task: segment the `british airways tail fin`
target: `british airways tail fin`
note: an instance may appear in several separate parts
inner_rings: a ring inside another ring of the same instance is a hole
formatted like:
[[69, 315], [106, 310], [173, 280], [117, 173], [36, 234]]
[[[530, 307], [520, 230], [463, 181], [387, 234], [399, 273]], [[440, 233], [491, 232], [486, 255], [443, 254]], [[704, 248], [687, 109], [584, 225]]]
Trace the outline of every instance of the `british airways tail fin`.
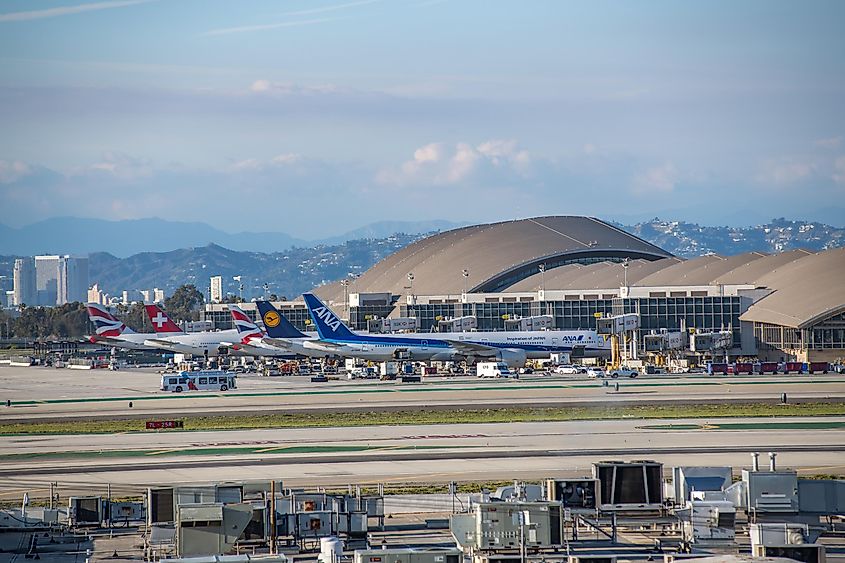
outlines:
[[151, 321], [155, 332], [158, 333], [182, 333], [181, 328], [177, 325], [155, 304], [149, 304], [145, 306], [147, 314]]
[[292, 339], [307, 338], [307, 335], [301, 332], [281, 313], [268, 301], [256, 301], [256, 305], [260, 314], [268, 335], [272, 338]]
[[109, 312], [107, 308], [95, 303], [87, 303], [86, 307], [90, 321], [94, 324], [97, 336], [114, 338], [121, 335], [134, 333], [134, 331], [126, 326], [123, 322], [116, 318]]
[[230, 304], [229, 308], [233, 323], [238, 332], [242, 343], [246, 343], [250, 338], [259, 338], [263, 337], [263, 333], [259, 327], [253, 322], [245, 312], [235, 305]]
[[303, 296], [311, 317], [317, 328], [318, 333], [321, 339], [331, 340], [331, 339], [354, 340], [360, 340], [359, 336], [355, 334], [325, 305], [312, 293], [304, 293]]

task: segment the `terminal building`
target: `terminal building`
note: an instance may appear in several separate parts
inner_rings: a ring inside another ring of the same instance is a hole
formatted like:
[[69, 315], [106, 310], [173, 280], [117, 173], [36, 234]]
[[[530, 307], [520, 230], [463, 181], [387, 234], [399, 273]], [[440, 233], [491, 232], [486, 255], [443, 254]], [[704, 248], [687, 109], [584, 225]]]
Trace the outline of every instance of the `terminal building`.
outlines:
[[[631, 313], [639, 316], [638, 341], [644, 352], [647, 336], [663, 333], [701, 334], [717, 332], [730, 333], [729, 347], [719, 352], [730, 357], [754, 357], [774, 361], [835, 361], [845, 354], [845, 248], [815, 253], [797, 250], [777, 254], [747, 253], [731, 256], [708, 255], [685, 260], [603, 221], [586, 217], [556, 216], [518, 220], [459, 228], [422, 239], [389, 256], [359, 276], [318, 287], [314, 291], [357, 330], [372, 328], [374, 321], [390, 318], [414, 318], [420, 331], [453, 330], [458, 325], [480, 330], [500, 330], [532, 326], [531, 319], [550, 319], [547, 327], [561, 329], [596, 329], [598, 317]], [[303, 302], [296, 300], [276, 304], [303, 331], [311, 324]], [[225, 305], [208, 305], [205, 316], [221, 328], [231, 326]], [[248, 304], [243, 304], [248, 313], [255, 309]]]

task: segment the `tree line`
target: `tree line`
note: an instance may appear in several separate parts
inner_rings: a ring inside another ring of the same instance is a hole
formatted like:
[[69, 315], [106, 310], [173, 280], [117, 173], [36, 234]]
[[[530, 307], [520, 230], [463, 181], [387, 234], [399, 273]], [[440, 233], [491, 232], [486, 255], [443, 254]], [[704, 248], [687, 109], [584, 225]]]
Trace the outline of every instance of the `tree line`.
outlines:
[[[0, 309], [0, 337], [5, 338], [43, 339], [50, 338], [77, 338], [93, 334], [94, 328], [88, 317], [84, 303], [74, 302], [53, 307], [29, 306], [22, 303], [18, 308], [18, 315], [11, 314], [7, 311]], [[170, 297], [165, 299], [164, 308], [168, 315], [176, 322], [198, 320], [204, 301], [204, 295], [192, 284], [181, 285]], [[112, 313], [129, 327], [138, 332], [154, 332], [142, 302], [129, 305], [119, 304], [112, 308]]]

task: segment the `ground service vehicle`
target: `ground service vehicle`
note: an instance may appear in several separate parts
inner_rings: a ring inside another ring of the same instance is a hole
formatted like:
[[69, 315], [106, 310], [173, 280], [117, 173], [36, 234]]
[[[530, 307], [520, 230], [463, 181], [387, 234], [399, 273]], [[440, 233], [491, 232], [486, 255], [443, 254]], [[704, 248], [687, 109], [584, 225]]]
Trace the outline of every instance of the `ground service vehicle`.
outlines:
[[719, 373], [726, 375], [730, 374], [729, 363], [707, 363], [707, 373], [711, 375]]
[[236, 389], [236, 375], [218, 370], [208, 370], [206, 371], [184, 371], [177, 374], [166, 374], [162, 376], [161, 385], [161, 390], [179, 393], [185, 391], [226, 391], [232, 389]]
[[573, 375], [578, 374], [581, 370], [577, 366], [569, 365], [561, 365], [554, 368], [555, 373], [566, 375]]
[[634, 378], [638, 377], [639, 373], [638, 371], [630, 368], [625, 367], [622, 367], [611, 370], [609, 374], [611, 378], [624, 377]]
[[802, 374], [804, 370], [804, 366], [803, 362], [785, 362], [783, 365], [783, 373], [788, 374], [793, 373]]
[[778, 371], [778, 362], [761, 362], [756, 372], [762, 375], [767, 374], [776, 374]]
[[750, 375], [753, 374], [753, 363], [747, 362], [735, 362], [734, 367], [734, 374], [746, 374]]
[[515, 375], [509, 368], [505, 362], [479, 362], [476, 364], [477, 376], [482, 378], [491, 377], [497, 378], [500, 377], [511, 377]]

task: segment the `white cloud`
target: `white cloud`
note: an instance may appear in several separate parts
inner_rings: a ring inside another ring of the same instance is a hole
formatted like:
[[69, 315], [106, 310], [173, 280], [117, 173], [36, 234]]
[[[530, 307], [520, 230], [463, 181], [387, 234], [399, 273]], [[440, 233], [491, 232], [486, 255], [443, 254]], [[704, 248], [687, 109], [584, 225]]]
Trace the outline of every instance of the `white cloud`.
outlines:
[[130, 6], [138, 4], [147, 3], [154, 0], [120, 0], [114, 1], [83, 4], [38, 10], [13, 12], [4, 14], [0, 14], [0, 22], [23, 21], [47, 18], [100, 10]]
[[678, 171], [672, 162], [667, 162], [662, 165], [650, 168], [637, 175], [634, 180], [634, 192], [639, 194], [658, 193], [667, 194], [673, 192], [676, 186], [678, 179]]
[[152, 162], [148, 159], [134, 157], [118, 151], [107, 151], [102, 156], [101, 160], [94, 163], [89, 166], [87, 171], [77, 169], [73, 173], [77, 175], [84, 174], [88, 171], [92, 171], [95, 173], [105, 173], [124, 180], [134, 180], [151, 176], [153, 173]]
[[18, 160], [12, 161], [4, 160], [0, 160], [0, 184], [10, 184], [30, 174], [32, 170], [30, 166], [26, 163]]
[[832, 149], [838, 148], [842, 143], [843, 139], [842, 136], [838, 136], [834, 137], [826, 138], [816, 140], [814, 145], [821, 148]]
[[432, 143], [419, 148], [414, 153], [414, 162], [420, 163], [429, 162], [437, 162], [442, 158], [443, 146], [439, 143]]
[[257, 31], [297, 27], [318, 24], [331, 21], [337, 18], [315, 18], [317, 19], [289, 21], [266, 24], [225, 28], [208, 31], [200, 35], [207, 36], [215, 36]]
[[289, 95], [321, 94], [334, 93], [341, 91], [336, 85], [330, 84], [311, 86], [302, 86], [286, 82], [275, 82], [264, 79], [260, 79], [253, 82], [250, 87], [250, 90], [255, 93], [266, 94]]
[[458, 142], [451, 151], [444, 143], [430, 143], [415, 150], [412, 159], [403, 163], [397, 168], [384, 168], [377, 173], [376, 182], [383, 185], [404, 186], [408, 185], [451, 186], [469, 182], [479, 182], [482, 176], [488, 178], [495, 175], [500, 180], [509, 179], [514, 175], [528, 174], [531, 163], [531, 157], [528, 151], [520, 149], [516, 141], [492, 139], [474, 146], [465, 142]]
[[806, 179], [813, 175], [818, 167], [814, 161], [799, 157], [782, 157], [784, 158], [770, 159], [763, 162], [761, 169], [758, 173], [756, 178], [759, 183], [779, 186], [790, 185]]
[[302, 155], [294, 153], [279, 154], [270, 161], [274, 164], [280, 165], [293, 164], [302, 161], [303, 159]]

